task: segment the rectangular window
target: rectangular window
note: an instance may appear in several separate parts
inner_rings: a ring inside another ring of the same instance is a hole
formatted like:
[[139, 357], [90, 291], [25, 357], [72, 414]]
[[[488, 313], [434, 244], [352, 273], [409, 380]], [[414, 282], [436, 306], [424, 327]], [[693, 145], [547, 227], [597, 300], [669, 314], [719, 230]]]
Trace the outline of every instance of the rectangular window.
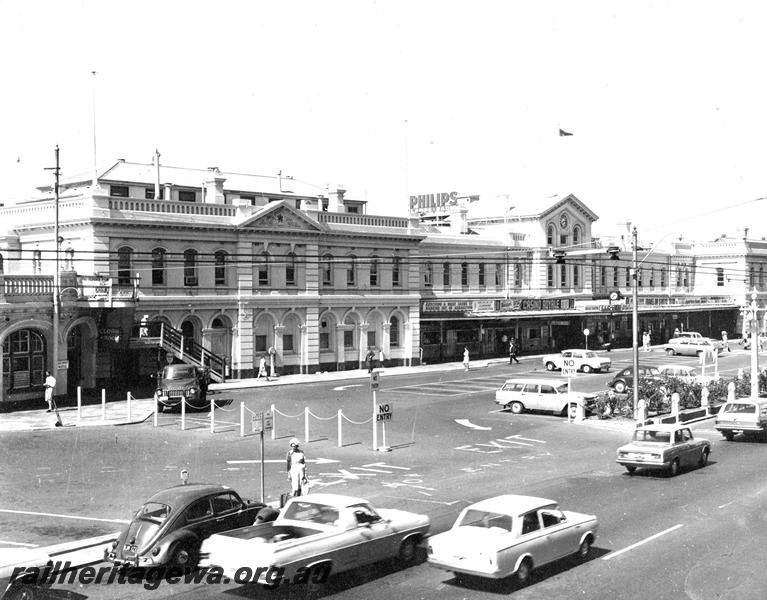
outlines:
[[214, 284], [217, 286], [222, 286], [226, 284], [226, 255], [220, 252], [215, 254], [214, 259]]
[[616, 288], [619, 286], [619, 280], [618, 269], [617, 267], [613, 267], [613, 287]]
[[580, 267], [574, 264], [573, 269], [573, 287], [578, 287], [580, 284], [580, 278], [579, 273]]
[[328, 350], [330, 347], [330, 338], [328, 332], [320, 332], [319, 337], [319, 346], [321, 350]]
[[347, 286], [356, 286], [356, 261], [352, 258], [350, 263], [347, 267]]
[[514, 284], [516, 288], [520, 288], [522, 286], [523, 272], [523, 265], [518, 263], [514, 267]]
[[368, 331], [367, 334], [367, 340], [368, 344], [366, 344], [370, 347], [376, 347], [376, 332], [374, 331]]
[[724, 273], [724, 269], [722, 268], [718, 268], [716, 269], [717, 279], [717, 283], [716, 285], [720, 287], [724, 286], [724, 279], [725, 281]]
[[494, 282], [496, 287], [502, 287], [502, 274], [503, 264], [498, 262], [495, 266], [495, 273], [494, 278], [495, 276]]
[[631, 284], [631, 271], [629, 267], [626, 267], [625, 272], [625, 286], [630, 288]]
[[553, 265], [547, 265], [547, 287], [551, 288], [554, 287], [554, 269]]
[[110, 185], [110, 195], [114, 197], [129, 197], [129, 187], [121, 185]]
[[[153, 188], [145, 188], [145, 199], [155, 199], [155, 189]], [[163, 199], [164, 197], [164, 192], [163, 188], [160, 188], [159, 199]]]
[[165, 251], [158, 249], [152, 251], [152, 285], [165, 285]]
[[562, 246], [567, 246], [568, 244], [568, 235], [566, 234], [560, 234], [559, 239], [561, 247]]
[[605, 266], [601, 266], [600, 271], [600, 284], [603, 288], [604, 287], [606, 286], [606, 268]]
[[267, 335], [255, 335], [255, 352], [266, 352], [267, 348]]
[[445, 262], [447, 263], [443, 263], [443, 287], [448, 288], [451, 286], [450, 278], [450, 263]]
[[369, 282], [370, 287], [377, 287], [379, 283], [378, 272], [378, 261], [374, 259], [370, 262]]
[[259, 286], [269, 286], [269, 275], [268, 258], [265, 254], [259, 257], [259, 263], [257, 271], [257, 275], [258, 281]]
[[344, 348], [349, 349], [354, 348], [354, 330], [344, 330], [344, 337], [343, 335], [344, 343]]
[[562, 288], [566, 288], [568, 284], [567, 279], [567, 266], [567, 264], [560, 265], [560, 287]]
[[392, 285], [396, 287], [401, 285], [401, 259], [398, 257], [394, 257], [392, 267]]
[[467, 287], [469, 282], [468, 269], [468, 263], [461, 263], [461, 287]]
[[296, 258], [295, 254], [290, 254], [287, 259], [286, 270], [285, 279], [286, 277], [286, 284], [292, 286], [296, 285]]
[[390, 331], [390, 347], [399, 347], [399, 328], [397, 324], [392, 324]]
[[347, 212], [351, 214], [358, 214], [359, 212], [359, 207], [355, 205], [351, 206], [347, 206]]
[[288, 352], [295, 352], [294, 343], [294, 336], [291, 334], [283, 334], [282, 341], [283, 339], [283, 351]]
[[196, 202], [196, 192], [187, 190], [178, 190], [178, 200], [184, 202]]
[[244, 204], [255, 205], [255, 196], [253, 195], [240, 195], [240, 200], [241, 204]]
[[478, 266], [478, 285], [481, 287], [485, 287], [485, 264], [483, 263], [479, 263]]

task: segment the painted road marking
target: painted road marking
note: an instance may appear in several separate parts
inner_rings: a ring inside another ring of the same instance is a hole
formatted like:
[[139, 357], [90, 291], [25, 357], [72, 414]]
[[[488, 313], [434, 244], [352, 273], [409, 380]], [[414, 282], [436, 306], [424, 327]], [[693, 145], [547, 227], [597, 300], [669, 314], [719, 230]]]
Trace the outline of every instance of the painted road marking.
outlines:
[[666, 534], [678, 529], [684, 526], [683, 524], [678, 524], [674, 526], [653, 535], [627, 547], [623, 549], [609, 554], [603, 557], [602, 560], [607, 560], [611, 559], [637, 547], [655, 539]]
[[[318, 464], [327, 464], [340, 462], [339, 460], [322, 458], [315, 459], [305, 459], [306, 462]], [[261, 459], [249, 459], [245, 460], [226, 460], [227, 464], [257, 464], [261, 462]], [[264, 459], [263, 463], [285, 463], [286, 459]]]
[[17, 546], [34, 547], [38, 547], [38, 545], [28, 543], [24, 543], [14, 542], [4, 540], [0, 540], [0, 545], [12, 545]]
[[493, 428], [490, 427], [481, 426], [474, 424], [467, 419], [453, 419], [457, 424], [477, 430], [484, 430], [488, 431]]
[[0, 512], [5, 513], [28, 515], [53, 517], [80, 520], [117, 523], [121, 523], [125, 524], [130, 523], [130, 520], [116, 519], [111, 519], [66, 515], [62, 514], [15, 510], [7, 509], [0, 509]]
[[517, 435], [506, 436], [503, 438], [497, 438], [494, 440], [490, 440], [486, 443], [469, 444], [453, 448], [453, 449], [486, 454], [500, 453], [511, 448], [519, 446], [530, 447], [536, 444], [546, 444], [546, 441], [521, 436]]
[[345, 390], [351, 388], [359, 387], [363, 387], [363, 384], [354, 384], [350, 385], [345, 385], [332, 388], [333, 391], [340, 391]]

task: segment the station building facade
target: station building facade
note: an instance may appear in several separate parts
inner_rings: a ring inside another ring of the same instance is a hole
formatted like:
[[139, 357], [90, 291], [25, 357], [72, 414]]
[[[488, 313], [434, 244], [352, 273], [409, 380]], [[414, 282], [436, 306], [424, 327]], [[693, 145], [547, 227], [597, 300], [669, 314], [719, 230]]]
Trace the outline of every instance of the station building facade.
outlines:
[[[369, 348], [385, 366], [456, 360], [467, 347], [475, 358], [507, 353], [509, 340], [516, 337], [524, 353], [584, 345], [583, 329], [589, 328], [592, 339], [631, 345], [631, 247], [625, 240], [611, 240], [612, 251], [591, 233], [597, 215], [572, 194], [513, 207], [501, 216], [475, 214], [479, 203], [465, 202], [454, 194], [430, 216], [414, 211], [407, 217], [369, 215], [366, 202], [347, 198], [343, 189], [319, 189], [291, 179], [160, 165], [158, 155], [153, 164], [119, 161], [96, 174], [62, 180], [57, 204], [50, 186], [41, 188], [39, 198], [0, 207], [0, 279], [0, 344], [3, 348], [2, 401], [41, 397], [46, 370], [57, 375], [57, 394], [73, 394], [76, 386], [131, 389], [171, 359], [167, 351], [142, 343], [140, 329], [178, 332], [189, 348], [201, 348], [224, 359], [226, 377], [252, 377], [262, 356], [273, 357], [280, 374], [361, 368]], [[678, 242], [667, 252], [654, 251], [643, 260], [638, 273], [640, 330], [651, 330], [659, 343], [676, 327], [709, 333], [740, 328], [740, 310], [753, 286], [764, 292], [763, 270], [767, 267], [767, 244], [743, 239], [698, 246]], [[53, 339], [54, 299], [58, 299], [58, 339]], [[56, 204], [58, 208], [59, 253], [54, 243]], [[59, 265], [59, 289], [54, 293], [55, 265]]]

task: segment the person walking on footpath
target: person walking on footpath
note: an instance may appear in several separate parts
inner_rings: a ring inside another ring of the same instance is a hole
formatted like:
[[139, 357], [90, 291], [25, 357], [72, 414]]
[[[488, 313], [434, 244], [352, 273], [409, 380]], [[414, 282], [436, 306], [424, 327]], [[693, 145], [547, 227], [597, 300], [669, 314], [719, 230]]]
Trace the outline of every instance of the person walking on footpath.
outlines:
[[469, 371], [470, 357], [469, 351], [467, 347], [465, 347], [464, 350], [463, 359], [463, 363], [465, 370], [465, 371]]
[[728, 336], [726, 332], [727, 331], [722, 331], [721, 335], [723, 350], [725, 350], [729, 352], [731, 352], [731, 350], [729, 344]]
[[256, 379], [260, 379], [263, 374], [267, 381], [270, 381], [266, 366], [266, 358], [262, 355], [259, 362], [259, 368], [258, 373]]
[[45, 393], [45, 400], [48, 404], [48, 408], [46, 412], [52, 412], [53, 408], [53, 397], [56, 385], [56, 379], [49, 373], [51, 372], [46, 371], [46, 378], [44, 383]]
[[291, 492], [293, 497], [305, 495], [308, 482], [306, 474], [306, 458], [299, 446], [299, 440], [293, 437], [290, 441], [290, 448], [286, 457], [286, 463], [288, 478], [291, 483]]
[[510, 342], [509, 349], [509, 364], [513, 364], [515, 361], [518, 365], [520, 362], [517, 357], [518, 355], [518, 347], [515, 339], [512, 338]]
[[368, 369], [368, 373], [372, 373], [373, 368], [374, 366], [375, 354], [372, 348], [369, 349], [365, 357], [365, 363]]

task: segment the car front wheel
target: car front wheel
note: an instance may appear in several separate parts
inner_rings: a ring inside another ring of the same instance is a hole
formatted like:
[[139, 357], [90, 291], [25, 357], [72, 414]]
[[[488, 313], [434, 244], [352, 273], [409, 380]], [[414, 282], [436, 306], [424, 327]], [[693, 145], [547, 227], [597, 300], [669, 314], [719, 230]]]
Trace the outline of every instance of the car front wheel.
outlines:
[[553, 371], [556, 369], [556, 365], [552, 362], [550, 361], [545, 364], [546, 371]]
[[674, 356], [675, 354], [675, 353], [674, 349], [670, 348], [669, 348], [667, 349], [666, 350], [666, 354], [669, 356]]
[[509, 405], [510, 409], [513, 414], [520, 414], [523, 412], [524, 408], [523, 404], [520, 402], [513, 402]]
[[625, 382], [619, 380], [619, 381], [615, 382], [614, 387], [615, 391], [618, 393], [624, 393], [626, 390], [626, 386]]
[[592, 541], [591, 537], [587, 536], [581, 543], [578, 550], [576, 554], [579, 560], [586, 560], [591, 551]]
[[411, 565], [415, 560], [418, 539], [411, 537], [401, 543], [398, 555], [399, 562], [404, 565]]
[[525, 558], [522, 562], [517, 570], [516, 574], [516, 578], [517, 582], [521, 585], [525, 585], [529, 582], [532, 571], [532, 562], [529, 558]]
[[583, 365], [582, 369], [583, 373], [591, 373], [593, 370], [593, 368], [589, 365]]

